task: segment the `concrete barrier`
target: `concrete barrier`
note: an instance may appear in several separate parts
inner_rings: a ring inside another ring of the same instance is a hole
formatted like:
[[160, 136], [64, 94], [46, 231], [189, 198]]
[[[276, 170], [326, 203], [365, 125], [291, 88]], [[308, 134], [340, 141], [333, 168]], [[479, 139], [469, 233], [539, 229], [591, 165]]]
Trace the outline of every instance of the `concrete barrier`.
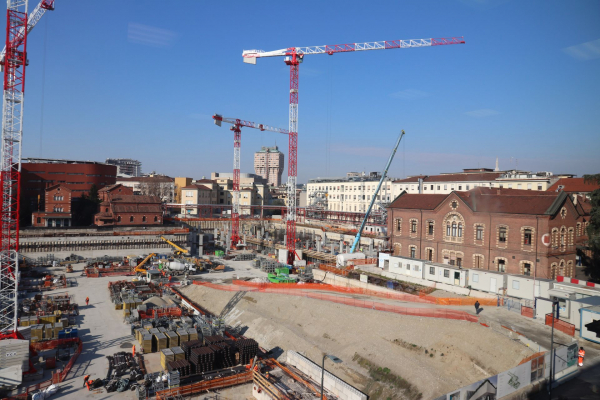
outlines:
[[[337, 396], [340, 400], [367, 400], [368, 396], [329, 372], [325, 370], [324, 383], [324, 387], [329, 391]], [[309, 359], [298, 353], [292, 350], [288, 350], [287, 353], [286, 363], [293, 366], [308, 376], [314, 381], [320, 384], [322, 373], [322, 368]]]

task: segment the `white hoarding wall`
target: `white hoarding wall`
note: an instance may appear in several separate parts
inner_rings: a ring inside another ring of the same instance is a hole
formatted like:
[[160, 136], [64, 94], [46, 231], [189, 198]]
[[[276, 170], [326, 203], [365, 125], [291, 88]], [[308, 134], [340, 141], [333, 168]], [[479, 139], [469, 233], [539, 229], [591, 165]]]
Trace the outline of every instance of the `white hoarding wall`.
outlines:
[[[500, 399], [526, 387], [532, 383], [544, 378], [548, 378], [550, 374], [550, 354], [547, 352], [539, 356], [522, 364], [496, 375], [448, 393], [435, 399], [436, 400], [459, 400], [482, 399], [486, 398], [495, 399]], [[573, 343], [568, 346], [563, 346], [555, 350], [555, 359], [554, 376], [557, 378], [569, 373], [568, 368], [576, 369], [577, 343]]]

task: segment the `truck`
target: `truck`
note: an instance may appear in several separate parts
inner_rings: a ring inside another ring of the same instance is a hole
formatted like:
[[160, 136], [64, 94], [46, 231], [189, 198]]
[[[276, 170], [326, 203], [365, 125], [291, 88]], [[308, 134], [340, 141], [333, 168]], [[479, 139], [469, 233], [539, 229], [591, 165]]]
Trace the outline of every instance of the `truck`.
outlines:
[[166, 270], [168, 274], [176, 276], [184, 274], [196, 274], [197, 270], [195, 265], [190, 263], [184, 262], [180, 260], [175, 259], [175, 260], [167, 262], [162, 264], [162, 268]]

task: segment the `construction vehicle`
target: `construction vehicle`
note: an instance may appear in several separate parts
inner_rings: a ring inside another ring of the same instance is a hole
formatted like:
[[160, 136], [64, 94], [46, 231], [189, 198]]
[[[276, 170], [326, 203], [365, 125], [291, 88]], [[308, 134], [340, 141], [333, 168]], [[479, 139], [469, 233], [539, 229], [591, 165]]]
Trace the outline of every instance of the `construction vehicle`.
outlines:
[[147, 262], [152, 259], [152, 257], [156, 256], [156, 253], [151, 253], [140, 263], [135, 267], [134, 271], [139, 274], [144, 275], [145, 275], [148, 269], [144, 267]]
[[360, 242], [361, 235], [364, 228], [368, 220], [371, 210], [380, 190], [381, 186], [385, 179], [387, 175], [389, 168], [394, 157], [398, 147], [405, 133], [403, 129], [400, 135], [390, 156], [375, 192], [372, 197], [371, 201], [368, 208], [360, 227], [358, 231], [352, 246], [349, 252], [351, 255], [355, 251]]
[[184, 255], [189, 255], [190, 253], [189, 251], [179, 246], [162, 236], [161, 235], [161, 239], [166, 242], [174, 248], [175, 250], [174, 252], [175, 256], [180, 256], [186, 254]]
[[194, 264], [186, 262], [182, 262], [181, 260], [176, 259], [171, 261], [161, 264], [162, 268], [160, 266], [159, 269], [163, 269], [170, 275], [174, 275], [174, 276], [191, 273], [193, 274], [197, 272], [196, 266]]

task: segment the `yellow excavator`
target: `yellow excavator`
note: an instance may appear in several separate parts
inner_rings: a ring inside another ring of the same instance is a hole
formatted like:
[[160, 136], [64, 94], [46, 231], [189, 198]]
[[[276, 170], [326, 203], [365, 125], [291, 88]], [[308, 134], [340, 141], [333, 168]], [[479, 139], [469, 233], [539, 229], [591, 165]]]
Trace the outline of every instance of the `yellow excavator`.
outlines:
[[147, 270], [147, 268], [144, 268], [144, 266], [148, 261], [152, 259], [152, 257], [156, 256], [156, 253], [151, 253], [140, 263], [136, 266], [134, 271], [137, 273], [144, 274], [146, 274]]
[[174, 254], [177, 256], [185, 255], [189, 255], [190, 253], [189, 251], [179, 246], [162, 236], [161, 235], [161, 239], [166, 242], [174, 248], [175, 250]]

